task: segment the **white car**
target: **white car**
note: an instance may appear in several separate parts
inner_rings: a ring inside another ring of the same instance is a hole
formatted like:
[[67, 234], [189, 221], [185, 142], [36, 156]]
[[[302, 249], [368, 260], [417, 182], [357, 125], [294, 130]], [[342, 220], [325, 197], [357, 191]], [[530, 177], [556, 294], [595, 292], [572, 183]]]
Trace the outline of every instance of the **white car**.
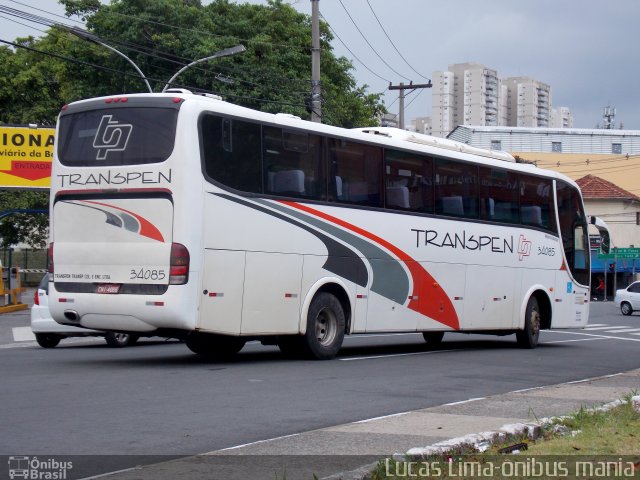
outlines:
[[48, 298], [49, 274], [45, 274], [36, 291], [34, 298], [34, 303], [31, 309], [31, 328], [36, 338], [37, 343], [44, 348], [53, 348], [57, 346], [62, 339], [69, 337], [96, 336], [104, 336], [108, 345], [114, 347], [122, 347], [133, 344], [138, 340], [138, 336], [122, 333], [97, 331], [83, 328], [63, 325], [59, 324], [51, 317], [48, 306]]
[[627, 288], [618, 290], [616, 292], [614, 300], [615, 304], [619, 307], [623, 315], [630, 315], [635, 311], [640, 310], [640, 281], [636, 281], [629, 285]]

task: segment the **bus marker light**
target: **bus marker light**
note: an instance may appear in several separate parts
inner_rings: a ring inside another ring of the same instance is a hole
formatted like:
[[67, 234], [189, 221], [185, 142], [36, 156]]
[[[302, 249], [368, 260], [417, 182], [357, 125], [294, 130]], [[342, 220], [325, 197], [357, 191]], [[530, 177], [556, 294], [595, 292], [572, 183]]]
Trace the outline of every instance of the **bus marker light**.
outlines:
[[356, 298], [359, 299], [366, 299], [367, 297], [368, 296], [361, 294], [356, 295]]
[[459, 301], [463, 300], [463, 297], [454, 297], [454, 300]]
[[298, 295], [294, 293], [285, 293], [285, 298], [297, 298]]
[[419, 298], [419, 296], [415, 295], [412, 295], [408, 296], [408, 299], [411, 300], [418, 300]]
[[74, 299], [70, 298], [59, 298], [59, 303], [74, 303]]
[[212, 297], [223, 297], [224, 295], [224, 293], [218, 292], [211, 292], [207, 294], [209, 295], [207, 296]]
[[164, 302], [162, 301], [147, 301], [146, 304], [148, 306], [164, 306]]

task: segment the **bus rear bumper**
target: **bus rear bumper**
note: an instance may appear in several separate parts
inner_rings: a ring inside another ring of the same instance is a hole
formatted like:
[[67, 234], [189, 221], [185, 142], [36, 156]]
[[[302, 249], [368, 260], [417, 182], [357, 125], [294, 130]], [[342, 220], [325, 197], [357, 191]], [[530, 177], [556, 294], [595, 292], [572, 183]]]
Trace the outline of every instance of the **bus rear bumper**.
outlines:
[[156, 296], [138, 295], [79, 293], [70, 293], [51, 292], [55, 288], [50, 288], [49, 305], [52, 316], [58, 323], [99, 330], [148, 333], [161, 329], [179, 330], [190, 331], [195, 329], [197, 312], [193, 310], [194, 301], [188, 302], [188, 292], [179, 287], [172, 287], [165, 294]]

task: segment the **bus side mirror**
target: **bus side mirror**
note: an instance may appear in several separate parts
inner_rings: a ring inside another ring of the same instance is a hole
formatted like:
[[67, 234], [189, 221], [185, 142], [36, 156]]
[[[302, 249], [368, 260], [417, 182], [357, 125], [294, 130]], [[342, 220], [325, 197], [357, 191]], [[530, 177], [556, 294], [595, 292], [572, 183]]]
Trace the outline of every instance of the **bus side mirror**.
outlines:
[[595, 216], [591, 216], [590, 223], [595, 226], [599, 233], [601, 241], [601, 253], [606, 254], [610, 253], [611, 246], [611, 242], [610, 235], [608, 227], [605, 222], [601, 219]]

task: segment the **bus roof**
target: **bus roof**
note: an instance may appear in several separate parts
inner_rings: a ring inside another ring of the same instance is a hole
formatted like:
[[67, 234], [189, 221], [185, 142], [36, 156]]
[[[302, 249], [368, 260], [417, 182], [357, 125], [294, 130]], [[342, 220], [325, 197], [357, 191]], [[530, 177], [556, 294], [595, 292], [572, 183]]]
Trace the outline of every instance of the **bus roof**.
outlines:
[[[72, 103], [68, 107], [80, 106], [85, 107], [94, 102], [104, 104], [109, 98], [180, 98], [192, 105], [199, 104], [196, 108], [268, 123], [315, 132], [322, 134], [398, 148], [434, 155], [441, 156], [493, 166], [560, 179], [579, 188], [575, 181], [560, 173], [540, 168], [530, 163], [516, 163], [516, 159], [508, 152], [474, 147], [453, 140], [387, 127], [369, 127], [349, 129], [308, 121], [294, 115], [285, 113], [268, 113], [237, 105], [226, 101], [215, 95], [195, 93], [185, 89], [171, 89], [163, 93], [144, 93], [124, 94], [80, 100]], [[128, 102], [121, 102], [117, 104], [125, 107]]]

